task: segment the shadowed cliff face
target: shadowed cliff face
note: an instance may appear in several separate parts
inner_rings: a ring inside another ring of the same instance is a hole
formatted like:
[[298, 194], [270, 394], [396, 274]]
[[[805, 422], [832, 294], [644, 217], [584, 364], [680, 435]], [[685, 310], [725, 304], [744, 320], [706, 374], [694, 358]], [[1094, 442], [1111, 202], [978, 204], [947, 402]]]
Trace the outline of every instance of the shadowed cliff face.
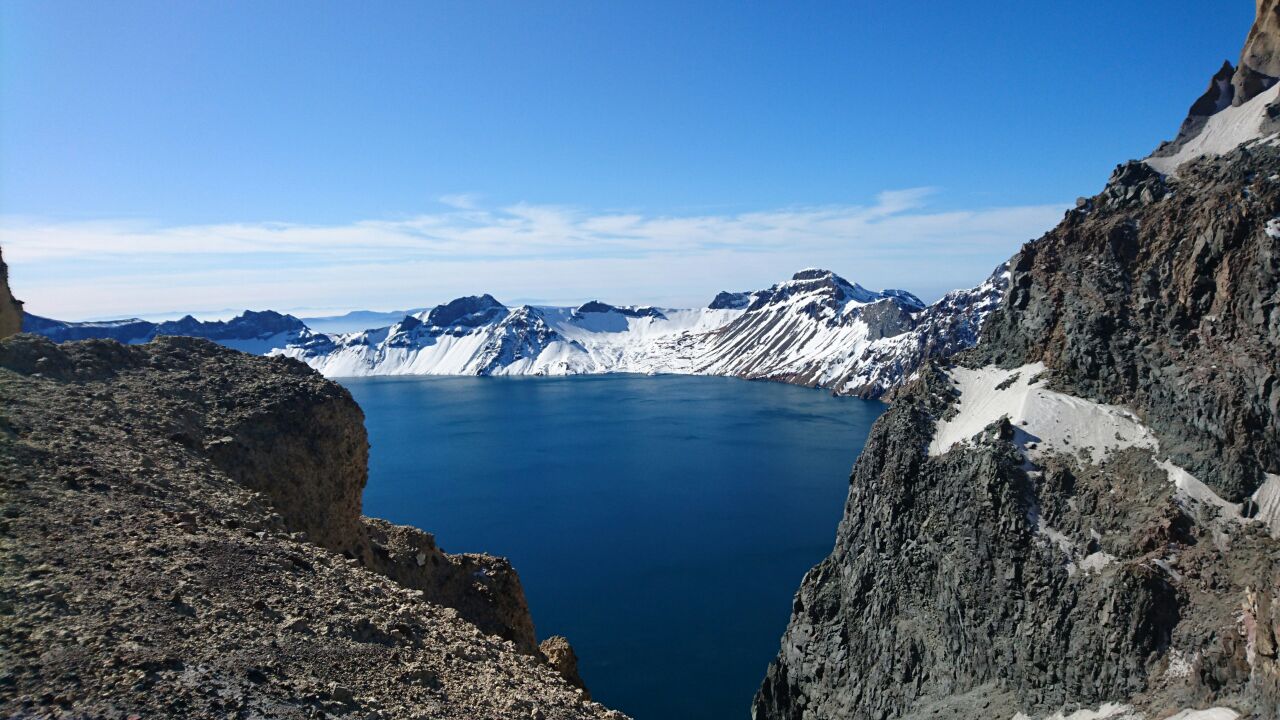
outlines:
[[12, 296], [8, 283], [8, 269], [0, 253], [0, 339], [21, 332], [22, 322], [22, 303], [18, 301]]
[[106, 340], [56, 344], [34, 335], [18, 335], [0, 342], [0, 586], [14, 622], [0, 624], [1, 663], [0, 714], [20, 716], [220, 716], [229, 713], [297, 718], [362, 711], [389, 717], [614, 717], [583, 698], [566, 652], [555, 669], [542, 658], [517, 574], [503, 558], [442, 553], [429, 533], [360, 516], [368, 449], [361, 411], [347, 391], [293, 360], [250, 356], [195, 338], [168, 337], [133, 347]]
[[[976, 438], [935, 456], [926, 452], [938, 421], [957, 413], [957, 391], [945, 367], [925, 371], [878, 421], [855, 468], [834, 552], [804, 577], [779, 654], [755, 699], [754, 717], [792, 720], [1044, 716], [1068, 708], [1124, 702], [1153, 718], [1214, 704], [1271, 718], [1280, 706], [1280, 669], [1275, 648], [1280, 624], [1280, 544], [1264, 525], [1182, 497], [1157, 459], [1180, 464], [1231, 501], [1245, 500], [1280, 466], [1276, 411], [1280, 400], [1280, 243], [1270, 221], [1280, 214], [1280, 151], [1270, 148], [1195, 162], [1170, 184], [1141, 164], [1123, 165], [1107, 188], [1013, 258], [1007, 301], [988, 319], [979, 347], [957, 358], [963, 365], [1015, 367], [1040, 361], [1052, 387], [1071, 396], [1134, 408], [1159, 441], [1158, 451], [1133, 447], [1112, 452], [1099, 462], [1084, 454], [1056, 453], [1031, 465], [1020, 452], [1029, 442], [1022, 428], [997, 420]], [[1251, 498], [1234, 509], [1257, 512]]]

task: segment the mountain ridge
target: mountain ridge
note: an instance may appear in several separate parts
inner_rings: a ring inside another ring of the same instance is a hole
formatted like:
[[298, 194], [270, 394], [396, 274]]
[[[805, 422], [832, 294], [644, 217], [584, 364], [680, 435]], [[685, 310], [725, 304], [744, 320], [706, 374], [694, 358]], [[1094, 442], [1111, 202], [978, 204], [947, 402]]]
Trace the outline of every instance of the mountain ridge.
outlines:
[[970, 346], [1000, 287], [997, 275], [976, 289], [952, 292], [931, 306], [904, 290], [871, 291], [828, 270], [807, 268], [761, 291], [721, 292], [703, 309], [684, 309], [618, 305], [592, 300], [575, 307], [531, 306], [508, 307], [489, 294], [467, 296], [402, 316], [387, 326], [346, 333], [319, 333], [292, 315], [247, 312], [227, 322], [201, 322], [190, 317], [162, 323], [133, 320], [72, 324], [29, 315], [24, 328], [58, 341], [104, 337], [137, 344], [165, 334], [204, 337], [243, 351], [297, 357], [328, 376], [400, 374], [526, 374], [667, 373], [723, 375], [788, 382], [871, 398], [893, 391], [926, 356]]

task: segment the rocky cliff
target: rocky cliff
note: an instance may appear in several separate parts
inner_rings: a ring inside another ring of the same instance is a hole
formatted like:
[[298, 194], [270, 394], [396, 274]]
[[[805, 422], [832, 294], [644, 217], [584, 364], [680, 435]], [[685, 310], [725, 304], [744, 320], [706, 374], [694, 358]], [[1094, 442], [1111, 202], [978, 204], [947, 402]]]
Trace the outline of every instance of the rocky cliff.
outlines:
[[1261, 140], [1280, 132], [1280, 109], [1276, 89], [1280, 76], [1280, 0], [1257, 0], [1257, 18], [1249, 32], [1238, 66], [1226, 61], [1210, 81], [1208, 89], [1192, 106], [1176, 137], [1160, 146], [1147, 161], [1163, 173], [1173, 174], [1183, 162], [1211, 153], [1218, 154], [1229, 151], [1247, 139]]
[[1232, 104], [1240, 106], [1275, 84], [1280, 78], [1280, 0], [1257, 0], [1257, 18], [1247, 37], [1238, 67], [1232, 78], [1233, 97]]
[[[1061, 224], [1011, 258], [1005, 301], [986, 320], [977, 348], [923, 369], [876, 424], [856, 466], [833, 553], [803, 579], [780, 651], [754, 701], [756, 720], [932, 718], [1280, 718], [1280, 233], [1280, 150], [1254, 137], [1234, 149], [1186, 158], [1167, 176], [1140, 162], [1120, 166], [1104, 190], [1068, 213]], [[1274, 3], [1263, 3], [1260, 25], [1272, 17]]]
[[0, 338], [8, 337], [21, 331], [23, 319], [22, 304], [13, 297], [8, 284], [8, 269], [0, 253]]
[[253, 357], [195, 338], [161, 338], [144, 346], [92, 341], [57, 344], [32, 335], [19, 335], [0, 342], [0, 536], [0, 593], [3, 599], [0, 713], [8, 716], [307, 717], [358, 712], [360, 717], [559, 718], [620, 717], [585, 699], [569, 651], [557, 640], [553, 667], [539, 649], [518, 578], [505, 559], [441, 553], [429, 533], [360, 516], [368, 449], [361, 412], [345, 390], [291, 359]]
[[[1205, 161], [1170, 185], [1147, 169], [1122, 168], [1107, 189], [1012, 259], [1009, 300], [991, 317], [977, 349], [959, 357], [961, 364], [994, 372], [992, 384], [959, 386], [964, 370], [926, 370], [878, 422], [856, 466], [834, 552], [804, 578], [781, 649], [755, 701], [756, 718], [861, 718], [1042, 716], [1072, 708], [1109, 704], [1161, 719], [1183, 709], [1217, 706], [1263, 718], [1280, 707], [1280, 677], [1274, 642], [1280, 626], [1280, 544], [1274, 538], [1280, 455], [1276, 442], [1280, 248], [1267, 223], [1280, 212], [1280, 153], [1269, 150]], [[1141, 440], [1131, 440], [1122, 424], [1098, 441], [1087, 434], [1118, 404], [1133, 411]], [[1034, 380], [1059, 404], [1045, 411], [1026, 398], [1000, 405], [1000, 391]], [[946, 427], [986, 405], [995, 406], [953, 445], [929, 449]]]

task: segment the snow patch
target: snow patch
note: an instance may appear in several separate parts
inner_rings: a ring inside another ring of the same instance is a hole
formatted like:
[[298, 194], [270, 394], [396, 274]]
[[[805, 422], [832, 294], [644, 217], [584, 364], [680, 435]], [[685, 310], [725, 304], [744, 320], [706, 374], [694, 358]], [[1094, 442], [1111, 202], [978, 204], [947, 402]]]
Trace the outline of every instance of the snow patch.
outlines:
[[950, 374], [960, 393], [956, 414], [951, 419], [938, 421], [929, 449], [930, 456], [942, 455], [957, 444], [968, 440], [1002, 417], [1008, 417], [1018, 432], [1020, 442], [1029, 460], [1051, 451], [1073, 454], [1083, 449], [1088, 451], [1094, 463], [1099, 463], [1112, 451], [1127, 447], [1157, 448], [1156, 439], [1131, 412], [1118, 406], [1100, 404], [1047, 389], [1042, 376], [1046, 369], [1042, 363], [1033, 363], [1011, 370], [989, 366], [977, 369], [955, 368]]
[[1081, 570], [1087, 572], [1096, 572], [1115, 562], [1116, 558], [1108, 553], [1099, 551], [1091, 554], [1082, 559], [1078, 565]]
[[[1135, 713], [1131, 705], [1119, 703], [1105, 703], [1095, 710], [1087, 709], [1077, 710], [1067, 715], [1061, 712], [1048, 716], [1043, 717], [1042, 720], [1140, 720], [1141, 716]], [[1029, 716], [1022, 713], [1017, 713], [1012, 720], [1032, 720]]]
[[1164, 459], [1156, 464], [1166, 471], [1170, 480], [1175, 486], [1178, 498], [1186, 502], [1213, 506], [1219, 508], [1223, 517], [1241, 518], [1241, 505], [1228, 502], [1206, 485], [1184, 469]]
[[[1061, 712], [1042, 718], [1042, 720], [1144, 720], [1144, 715], [1136, 711], [1131, 705], [1118, 703], [1105, 703], [1095, 710], [1087, 709], [1077, 710], [1067, 715]], [[1185, 709], [1175, 714], [1158, 720], [1235, 720], [1241, 716], [1232, 709], [1222, 707], [1201, 710]], [[1027, 715], [1019, 711], [1011, 720], [1033, 720]]]
[[[1084, 450], [1096, 465], [1117, 449], [1136, 447], [1158, 453], [1160, 447], [1154, 435], [1133, 413], [1123, 407], [1098, 403], [1046, 389], [1043, 379], [1044, 364], [1034, 363], [1010, 370], [989, 366], [976, 369], [954, 368], [948, 374], [960, 396], [952, 417], [936, 421], [934, 434], [928, 449], [929, 456], [940, 456], [959, 444], [966, 444], [1003, 416], [1015, 427], [1015, 440], [1031, 470], [1046, 453], [1062, 452], [1073, 456]], [[1179, 501], [1186, 505], [1217, 508], [1219, 519], [1266, 524], [1272, 535], [1280, 538], [1280, 475], [1269, 474], [1250, 500], [1250, 517], [1246, 518], [1245, 504], [1229, 502], [1185, 469], [1164, 458], [1156, 463], [1166, 473]], [[1032, 518], [1040, 534], [1067, 550], [1066, 538]], [[1105, 564], [1103, 556], [1070, 565], [1069, 570], [1101, 569]]]
[[1166, 720], [1235, 720], [1240, 717], [1239, 713], [1234, 710], [1222, 707], [1200, 710], [1186, 709], [1165, 719]]
[[1257, 511], [1254, 519], [1266, 524], [1272, 536], [1280, 539], [1280, 475], [1267, 474], [1265, 483], [1254, 493], [1252, 499], [1256, 505]]
[[1150, 167], [1165, 175], [1175, 174], [1178, 168], [1186, 162], [1208, 155], [1220, 155], [1230, 152], [1240, 145], [1256, 141], [1273, 142], [1276, 136], [1263, 138], [1262, 126], [1266, 116], [1266, 107], [1280, 97], [1280, 83], [1239, 106], [1228, 107], [1211, 116], [1200, 133], [1183, 145], [1176, 154], [1166, 157], [1149, 157], [1145, 161]]

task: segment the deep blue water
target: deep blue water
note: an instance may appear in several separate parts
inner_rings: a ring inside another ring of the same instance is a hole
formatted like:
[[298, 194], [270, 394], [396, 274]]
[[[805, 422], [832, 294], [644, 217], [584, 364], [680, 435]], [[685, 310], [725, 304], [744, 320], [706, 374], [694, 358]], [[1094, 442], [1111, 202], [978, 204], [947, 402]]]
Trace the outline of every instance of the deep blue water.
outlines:
[[568, 636], [579, 656], [581, 673], [597, 700], [642, 720], [741, 720], [749, 717], [750, 702], [787, 624], [793, 594], [805, 572], [830, 551], [846, 495], [849, 470], [883, 405], [785, 385], [703, 377], [617, 375], [562, 378], [379, 378], [343, 380], [365, 412], [372, 447], [365, 513], [432, 531], [446, 552], [481, 551], [509, 557], [521, 576], [540, 639], [556, 633]]

